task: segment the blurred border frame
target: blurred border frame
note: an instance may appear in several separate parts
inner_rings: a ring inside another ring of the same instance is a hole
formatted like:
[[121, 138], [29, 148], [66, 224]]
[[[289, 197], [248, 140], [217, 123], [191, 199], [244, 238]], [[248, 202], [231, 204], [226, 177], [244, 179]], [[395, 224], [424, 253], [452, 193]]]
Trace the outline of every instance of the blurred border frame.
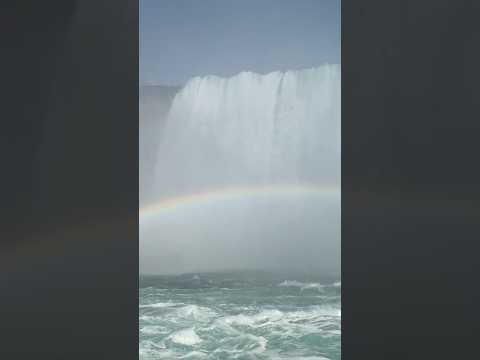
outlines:
[[[420, 358], [450, 359], [476, 352], [479, 290], [477, 284], [479, 244], [478, 208], [480, 173], [477, 163], [480, 126], [478, 120], [479, 46], [479, 2], [451, 0], [342, 0], [342, 358], [391, 359]], [[1, 154], [2, 158], [2, 245], [0, 263], [2, 358], [19, 359], [41, 356], [73, 359], [138, 358], [138, 1], [106, 0], [92, 1], [54, 0], [47, 2], [2, 2], [2, 82], [6, 100], [2, 106]]]

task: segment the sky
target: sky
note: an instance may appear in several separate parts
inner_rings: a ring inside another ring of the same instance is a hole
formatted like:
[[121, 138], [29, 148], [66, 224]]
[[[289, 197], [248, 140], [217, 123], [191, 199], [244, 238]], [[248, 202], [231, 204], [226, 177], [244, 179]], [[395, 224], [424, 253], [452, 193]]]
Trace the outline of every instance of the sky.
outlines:
[[280, 70], [288, 70], [308, 68], [326, 63], [339, 64], [341, 55], [340, 50], [340, 0], [244, 0], [238, 1], [216, 0], [140, 0], [140, 84], [183, 85], [190, 77], [206, 75], [231, 76], [243, 71], [263, 73]]

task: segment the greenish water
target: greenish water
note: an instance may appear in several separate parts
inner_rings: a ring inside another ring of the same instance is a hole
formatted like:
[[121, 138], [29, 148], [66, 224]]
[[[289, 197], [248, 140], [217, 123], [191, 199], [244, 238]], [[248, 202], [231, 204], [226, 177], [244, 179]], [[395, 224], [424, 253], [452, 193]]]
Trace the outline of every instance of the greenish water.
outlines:
[[178, 276], [141, 276], [139, 295], [139, 359], [329, 359], [340, 359], [341, 337], [341, 287], [338, 279], [302, 275], [256, 272], [232, 272], [228, 273], [190, 274]]

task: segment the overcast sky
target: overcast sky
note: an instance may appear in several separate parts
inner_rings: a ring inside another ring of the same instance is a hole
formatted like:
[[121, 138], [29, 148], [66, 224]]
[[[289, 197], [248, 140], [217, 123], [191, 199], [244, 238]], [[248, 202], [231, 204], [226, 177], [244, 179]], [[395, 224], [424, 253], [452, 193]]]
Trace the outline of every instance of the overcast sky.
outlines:
[[167, 85], [182, 85], [192, 76], [213, 74], [223, 76], [230, 76], [244, 70], [248, 70], [263, 73], [278, 70], [307, 68], [325, 63], [340, 63], [340, 0], [246, 0], [236, 1], [214, 0], [140, 0], [140, 84], [151, 83]]

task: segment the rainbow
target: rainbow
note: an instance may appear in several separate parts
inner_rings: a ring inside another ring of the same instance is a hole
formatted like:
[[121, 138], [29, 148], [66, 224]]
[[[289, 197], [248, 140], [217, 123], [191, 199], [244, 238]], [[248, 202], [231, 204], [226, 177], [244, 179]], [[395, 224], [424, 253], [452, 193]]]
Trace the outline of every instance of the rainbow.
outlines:
[[294, 185], [275, 185], [255, 187], [231, 187], [202, 192], [168, 198], [163, 199], [156, 203], [139, 209], [139, 216], [140, 220], [146, 220], [149, 218], [158, 216], [165, 213], [175, 212], [194, 205], [201, 205], [216, 202], [223, 202], [243, 198], [256, 198], [266, 196], [286, 194], [315, 195], [324, 193], [333, 194], [340, 194], [340, 188], [337, 186], [322, 186], [310, 184]]

